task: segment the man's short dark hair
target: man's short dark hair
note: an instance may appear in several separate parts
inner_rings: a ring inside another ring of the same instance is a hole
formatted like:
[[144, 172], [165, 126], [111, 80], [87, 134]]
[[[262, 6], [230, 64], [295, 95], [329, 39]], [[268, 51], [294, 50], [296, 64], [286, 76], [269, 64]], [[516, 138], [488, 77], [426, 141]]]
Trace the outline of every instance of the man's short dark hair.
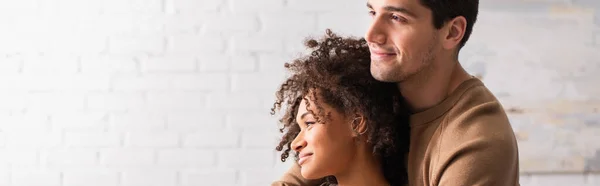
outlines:
[[432, 21], [435, 28], [439, 29], [448, 21], [456, 17], [461, 16], [465, 17], [467, 23], [465, 33], [460, 43], [459, 49], [463, 47], [469, 38], [472, 32], [474, 23], [476, 22], [478, 11], [479, 0], [420, 0], [420, 3], [431, 10], [433, 19]]

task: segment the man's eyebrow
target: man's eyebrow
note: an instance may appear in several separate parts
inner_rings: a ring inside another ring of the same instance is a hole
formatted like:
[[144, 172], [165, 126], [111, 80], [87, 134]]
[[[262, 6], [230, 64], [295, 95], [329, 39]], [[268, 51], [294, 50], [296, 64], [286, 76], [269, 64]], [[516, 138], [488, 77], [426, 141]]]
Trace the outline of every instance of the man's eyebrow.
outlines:
[[[417, 18], [416, 14], [415, 14], [407, 9], [402, 7], [398, 7], [387, 5], [389, 6], [384, 6], [384, 10], [393, 12], [397, 12], [402, 13], [414, 18]], [[369, 3], [367, 3], [367, 7], [371, 9], [373, 9], [372, 5]]]

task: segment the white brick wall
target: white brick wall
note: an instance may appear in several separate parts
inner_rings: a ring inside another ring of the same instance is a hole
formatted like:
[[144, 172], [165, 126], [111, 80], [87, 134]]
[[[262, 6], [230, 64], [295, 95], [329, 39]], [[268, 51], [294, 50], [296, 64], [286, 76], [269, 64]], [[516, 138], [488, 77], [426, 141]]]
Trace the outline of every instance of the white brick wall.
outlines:
[[[0, 0], [0, 121], [0, 186], [244, 186], [267, 185], [289, 167], [289, 163], [280, 163], [273, 149], [277, 141], [276, 119], [268, 116], [274, 92], [284, 76], [282, 65], [303, 50], [302, 39], [307, 36], [322, 35], [325, 28], [333, 28], [336, 32], [361, 36], [367, 28], [368, 19], [364, 1], [252, 0]], [[499, 18], [505, 18], [516, 12], [530, 11], [539, 17], [553, 17], [547, 13], [536, 13], [536, 7], [548, 6], [545, 2], [520, 6], [519, 1], [512, 2], [500, 8], [484, 4], [471, 46], [494, 45], [531, 50], [547, 44], [524, 43], [517, 37], [501, 37], [503, 33], [538, 34], [539, 29], [555, 25], [551, 20], [532, 25], [515, 19], [522, 27], [489, 27]], [[562, 35], [579, 35], [576, 40], [565, 37], [551, 38], [556, 43], [569, 43], [589, 59], [596, 59], [591, 51], [598, 51], [600, 28], [590, 25], [561, 31]], [[600, 176], [592, 174], [523, 174], [522, 185], [600, 185]], [[542, 89], [537, 92], [517, 91], [505, 81], [489, 81], [494, 90], [544, 95], [548, 98], [560, 93]], [[462, 61], [467, 65], [488, 60], [479, 49], [465, 48], [465, 54], [476, 55]], [[550, 72], [529, 82], [535, 84], [557, 76]], [[506, 60], [514, 56], [504, 56], [501, 50], [499, 59], [493, 58], [490, 67], [498, 67], [492, 62]], [[500, 68], [486, 68], [488, 74], [505, 74]], [[535, 53], [524, 57], [532, 60], [543, 58]], [[578, 56], [568, 56], [560, 61], [576, 60]], [[481, 69], [476, 66], [468, 70], [478, 73]], [[594, 37], [578, 34], [594, 32]], [[551, 82], [546, 82], [548, 90], [553, 87]], [[571, 20], [581, 20], [578, 13]], [[547, 1], [557, 4], [568, 1]], [[524, 152], [536, 149], [519, 149]]]

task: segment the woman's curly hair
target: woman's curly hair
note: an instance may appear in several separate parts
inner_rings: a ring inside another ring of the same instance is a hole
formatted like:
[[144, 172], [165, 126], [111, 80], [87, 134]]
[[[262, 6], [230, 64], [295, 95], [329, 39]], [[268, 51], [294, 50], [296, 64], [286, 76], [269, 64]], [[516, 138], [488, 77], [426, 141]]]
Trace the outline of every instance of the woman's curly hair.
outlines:
[[[275, 150], [282, 151], [281, 161], [285, 161], [289, 156], [291, 149], [291, 143], [299, 133], [300, 129], [295, 119], [301, 100], [309, 98], [315, 103], [316, 111], [308, 110], [314, 115], [318, 122], [326, 121], [329, 113], [323, 113], [323, 108], [315, 101], [329, 105], [337, 111], [346, 115], [362, 113], [367, 125], [367, 142], [373, 146], [373, 154], [381, 160], [383, 171], [387, 180], [393, 185], [402, 185], [406, 183], [407, 177], [405, 159], [408, 148], [409, 134], [408, 111], [396, 84], [381, 82], [373, 78], [370, 72], [370, 51], [364, 38], [357, 39], [351, 37], [343, 38], [338, 36], [328, 29], [324, 38], [319, 40], [309, 39], [304, 43], [312, 52], [308, 55], [285, 64], [285, 68], [293, 74], [281, 86], [276, 93], [276, 100], [271, 110], [271, 115], [284, 108], [283, 116], [279, 120], [282, 125], [279, 132], [285, 133]], [[336, 183], [331, 177], [327, 180], [331, 183]], [[299, 154], [295, 154], [296, 160]]]

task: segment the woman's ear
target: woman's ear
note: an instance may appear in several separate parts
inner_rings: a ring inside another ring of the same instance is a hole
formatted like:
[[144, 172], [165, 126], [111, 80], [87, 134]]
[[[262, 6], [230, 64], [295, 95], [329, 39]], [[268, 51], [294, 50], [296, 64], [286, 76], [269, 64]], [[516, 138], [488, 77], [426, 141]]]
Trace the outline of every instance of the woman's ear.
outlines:
[[354, 116], [351, 122], [351, 126], [354, 134], [354, 137], [358, 137], [365, 134], [367, 132], [368, 128], [366, 123], [366, 119], [361, 115], [358, 115], [358, 114]]

